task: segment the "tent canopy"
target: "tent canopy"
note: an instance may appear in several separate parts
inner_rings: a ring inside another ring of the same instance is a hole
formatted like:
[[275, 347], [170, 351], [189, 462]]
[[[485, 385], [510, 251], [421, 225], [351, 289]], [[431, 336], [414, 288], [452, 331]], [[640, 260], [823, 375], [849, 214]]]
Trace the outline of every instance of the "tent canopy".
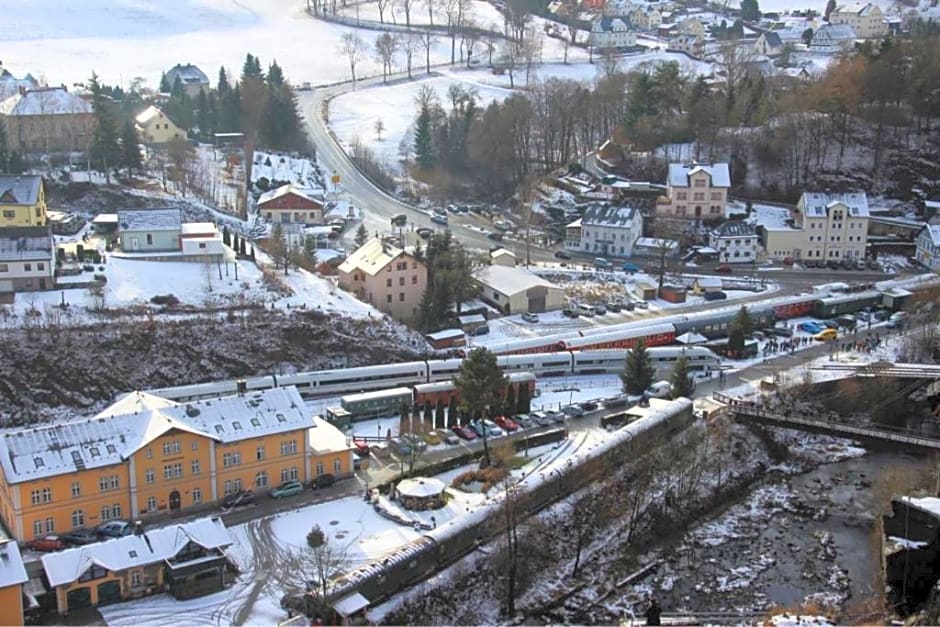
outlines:
[[342, 616], [347, 617], [369, 606], [369, 600], [357, 591], [336, 601], [333, 605], [334, 609]]
[[675, 338], [677, 342], [687, 345], [698, 344], [706, 342], [707, 338], [704, 336], [695, 332], [687, 332], [680, 335]]

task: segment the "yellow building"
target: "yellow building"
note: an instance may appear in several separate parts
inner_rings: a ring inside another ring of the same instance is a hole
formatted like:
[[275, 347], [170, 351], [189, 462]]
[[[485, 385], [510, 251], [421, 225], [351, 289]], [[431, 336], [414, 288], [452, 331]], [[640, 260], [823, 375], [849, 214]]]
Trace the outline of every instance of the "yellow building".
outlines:
[[47, 210], [42, 176], [35, 175], [0, 175], [0, 228], [24, 226], [45, 226], [47, 222]]
[[94, 418], [4, 433], [0, 442], [0, 515], [13, 536], [21, 541], [49, 533], [63, 533], [75, 528], [93, 527], [111, 520], [145, 520], [151, 515], [204, 506], [242, 489], [253, 489], [262, 494], [283, 481], [311, 481], [319, 474], [329, 473], [340, 477], [352, 474], [352, 452], [343, 435], [330, 425], [313, 421], [295, 387], [288, 387], [181, 404], [141, 392], [130, 393]]
[[154, 145], [165, 144], [176, 138], [187, 139], [187, 133], [166, 116], [164, 112], [152, 105], [135, 117], [135, 128], [142, 142]]
[[0, 545], [0, 625], [24, 625], [23, 585], [29, 580], [16, 542], [9, 540], [1, 540]]

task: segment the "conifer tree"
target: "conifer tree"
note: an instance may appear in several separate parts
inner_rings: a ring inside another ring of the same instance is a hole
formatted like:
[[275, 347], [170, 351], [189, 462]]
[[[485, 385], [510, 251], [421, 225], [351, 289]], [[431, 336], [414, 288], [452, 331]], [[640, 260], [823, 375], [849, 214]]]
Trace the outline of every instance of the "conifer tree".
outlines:
[[671, 378], [672, 390], [672, 398], [686, 397], [690, 398], [694, 390], [694, 383], [690, 377], [687, 358], [684, 355], [679, 357], [674, 366]]
[[110, 182], [110, 168], [118, 166], [120, 159], [120, 148], [118, 140], [118, 133], [117, 122], [112, 102], [105, 95], [96, 73], [93, 72], [89, 85], [92, 96], [92, 106], [94, 111], [95, 125], [90, 144], [90, 158], [95, 167], [105, 173], [108, 182]]
[[427, 170], [434, 166], [434, 160], [432, 138], [431, 119], [430, 108], [426, 105], [422, 105], [416, 124], [414, 144], [415, 159], [420, 168]]
[[354, 243], [357, 249], [362, 247], [368, 240], [369, 236], [364, 224], [360, 224], [358, 228], [354, 239]]
[[126, 168], [129, 177], [133, 175], [133, 170], [140, 170], [142, 166], [142, 162], [138, 135], [131, 120], [127, 120], [124, 125], [121, 138], [121, 165]]
[[626, 393], [636, 395], [643, 393], [653, 382], [654, 370], [652, 359], [643, 341], [639, 340], [635, 346], [627, 353], [624, 369], [620, 376]]

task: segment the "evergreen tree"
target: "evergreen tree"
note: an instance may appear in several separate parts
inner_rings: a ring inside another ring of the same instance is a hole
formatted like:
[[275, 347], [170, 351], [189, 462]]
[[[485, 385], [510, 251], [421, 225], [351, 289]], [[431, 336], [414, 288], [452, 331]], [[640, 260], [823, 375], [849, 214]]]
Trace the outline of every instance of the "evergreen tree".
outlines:
[[369, 236], [367, 231], [363, 223], [361, 223], [357, 230], [355, 235], [354, 242], [356, 249], [360, 248], [369, 240]]
[[452, 396], [449, 402], [447, 414], [447, 422], [448, 426], [452, 426], [458, 424], [458, 418], [459, 420], [458, 411], [458, 406], [456, 396]]
[[509, 385], [507, 390], [503, 408], [503, 413], [507, 415], [511, 415], [515, 413], [517, 402], [515, 386]]
[[422, 247], [420, 239], [416, 244], [413, 250], [412, 255], [416, 260], [420, 261], [424, 261], [424, 250]]
[[2, 119], [0, 119], [0, 172], [9, 172], [9, 161], [11, 154], [7, 147], [7, 135], [5, 125]]
[[304, 256], [307, 261], [314, 266], [315, 266], [317, 259], [317, 241], [315, 236], [311, 235], [306, 235], [304, 239]]
[[828, 0], [825, 10], [824, 17], [824, 21], [829, 21], [830, 16], [833, 11], [837, 8], [836, 0]]
[[531, 402], [530, 393], [528, 385], [522, 385], [519, 389], [517, 404], [517, 413], [525, 414], [531, 412]]
[[754, 329], [754, 323], [749, 311], [745, 305], [742, 305], [736, 315], [733, 321], [741, 330], [746, 338], [752, 336]]
[[126, 168], [129, 177], [133, 175], [133, 170], [140, 170], [142, 166], [142, 162], [138, 135], [131, 120], [127, 120], [124, 125], [121, 138], [121, 165]]
[[266, 80], [269, 87], [273, 90], [277, 90], [284, 85], [284, 76], [282, 70], [275, 60], [270, 64]]
[[92, 94], [92, 104], [95, 120], [95, 125], [90, 144], [90, 158], [95, 167], [104, 173], [109, 180], [109, 173], [111, 168], [119, 165], [121, 152], [118, 140], [118, 132], [116, 116], [113, 107], [113, 103], [106, 97], [96, 74], [94, 72], [89, 82], [89, 87]]
[[644, 342], [640, 339], [635, 346], [629, 351], [626, 357], [624, 369], [620, 376], [626, 393], [633, 395], [641, 394], [652, 384], [655, 372], [652, 360]]
[[232, 243], [232, 248], [238, 255], [240, 239], [237, 233], [237, 232], [233, 232]]
[[[239, 253], [241, 257], [246, 257], [246, 239], [242, 238], [240, 241], [240, 246]], [[253, 262], [254, 259], [253, 250], [252, 248], [252, 253], [251, 258]]]
[[231, 235], [227, 226], [227, 225], [223, 226], [223, 231], [222, 235], [223, 243], [226, 246], [231, 247]]
[[434, 428], [443, 428], [445, 421], [445, 414], [444, 405], [442, 401], [438, 400], [436, 405], [434, 419]]
[[737, 357], [744, 354], [745, 342], [746, 334], [736, 319], [729, 325], [728, 338], [727, 344], [730, 356]]
[[761, 16], [761, 12], [758, 4], [758, 0], [741, 0], [740, 6], [741, 10], [741, 16], [743, 20], [751, 22], [756, 22], [760, 20]]
[[230, 92], [230, 87], [226, 71], [224, 67], [220, 67], [218, 75], [217, 84], [217, 92], [220, 97], [224, 97]]
[[674, 366], [671, 378], [672, 390], [672, 398], [686, 397], [690, 399], [694, 388], [694, 384], [690, 376], [687, 359], [684, 355], [679, 357]]
[[[505, 390], [508, 380], [499, 368], [495, 354], [485, 348], [476, 348], [464, 359], [453, 382], [460, 395], [460, 407], [463, 412], [474, 418], [478, 416], [488, 418], [501, 407]], [[485, 428], [483, 430], [484, 454], [485, 466], [489, 466], [490, 458]]]
[[162, 93], [168, 93], [171, 91], [172, 87], [167, 76], [166, 72], [162, 72], [160, 81], [159, 86], [159, 91]]
[[420, 168], [427, 170], [434, 166], [434, 160], [432, 139], [431, 118], [430, 110], [428, 105], [423, 105], [418, 116], [415, 130], [414, 149], [416, 161]]
[[243, 81], [250, 78], [256, 78], [263, 79], [264, 77], [261, 68], [260, 58], [256, 57], [249, 53], [246, 55], [246, 59], [243, 65], [241, 80]]
[[211, 109], [209, 103], [209, 98], [205, 91], [201, 90], [197, 99], [196, 121], [199, 131], [199, 136], [206, 140], [212, 137]]

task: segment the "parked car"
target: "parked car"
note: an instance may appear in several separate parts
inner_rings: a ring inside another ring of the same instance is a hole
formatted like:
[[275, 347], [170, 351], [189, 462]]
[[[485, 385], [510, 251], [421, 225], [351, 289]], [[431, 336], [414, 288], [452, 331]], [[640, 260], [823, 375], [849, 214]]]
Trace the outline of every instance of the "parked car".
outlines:
[[838, 337], [838, 333], [835, 329], [827, 328], [821, 331], [813, 336], [813, 339], [817, 341], [835, 341]]
[[807, 322], [800, 323], [798, 327], [801, 331], [812, 334], [816, 334], [822, 331], [825, 327], [817, 322], [811, 321], [805, 321]]
[[539, 319], [538, 315], [533, 313], [524, 313], [522, 316], [522, 320], [526, 322], [533, 323], [538, 323]]
[[500, 437], [506, 435], [505, 430], [491, 420], [485, 419], [482, 422], [483, 428], [485, 428], [487, 437]]
[[547, 415], [543, 412], [536, 411], [534, 412], [530, 412], [527, 416], [532, 425], [538, 427], [547, 426], [553, 423], [553, 421], [547, 417]]
[[433, 223], [444, 225], [448, 225], [448, 217], [445, 215], [440, 215], [435, 213], [430, 218]]
[[421, 435], [421, 436], [425, 443], [430, 446], [439, 445], [442, 441], [440, 436], [437, 432], [433, 431], [428, 432]]
[[643, 309], [648, 309], [649, 307], [649, 303], [643, 300], [639, 300], [634, 303], [636, 308]]
[[530, 416], [526, 414], [517, 414], [512, 416], [512, 420], [518, 425], [520, 429], [528, 429], [537, 425]]
[[594, 308], [594, 314], [597, 315], [605, 315], [607, 312], [605, 305], [601, 304], [595, 304], [593, 310]]
[[562, 407], [561, 410], [564, 415], [571, 417], [582, 417], [584, 414], [584, 410], [577, 405], [567, 405], [569, 406]]
[[574, 308], [569, 308], [562, 309], [562, 316], [570, 318], [578, 318], [580, 315], [578, 311]]
[[844, 314], [836, 318], [836, 322], [842, 327], [849, 329], [854, 329], [857, 325], [857, 321], [856, 317], [850, 314]]
[[508, 433], [511, 433], [519, 430], [520, 425], [510, 418], [505, 416], [497, 416], [494, 420], [495, 424], [497, 425]]
[[657, 398], [661, 399], [668, 398], [672, 393], [672, 384], [668, 381], [658, 381], [650, 385], [644, 393], [644, 397], [648, 399], [651, 398]]
[[624, 407], [629, 403], [629, 398], [626, 394], [622, 394], [614, 397], [605, 398], [602, 402], [605, 408], [610, 409]]
[[427, 448], [428, 444], [422, 437], [414, 433], [404, 433], [399, 436], [401, 441], [418, 450], [419, 451], [423, 451]]
[[61, 536], [61, 538], [66, 544], [74, 546], [81, 546], [94, 543], [99, 541], [99, 538], [97, 534], [94, 530], [85, 528], [77, 528], [79, 529], [74, 529], [68, 533]]
[[710, 291], [704, 293], [704, 300], [708, 301], [723, 300], [727, 299], [727, 294], [723, 291]]
[[867, 265], [866, 266], [866, 261], [863, 259], [858, 259], [855, 263], [854, 268], [857, 270], [861, 271], [866, 269]]
[[607, 311], [615, 313], [620, 312], [622, 308], [620, 302], [616, 300], [610, 300], [605, 303], [605, 308], [606, 306]]
[[904, 325], [910, 315], [906, 312], [900, 311], [891, 315], [888, 319], [887, 326], [890, 328], [896, 328]]
[[227, 495], [223, 498], [222, 505], [225, 508], [232, 508], [251, 504], [255, 503], [256, 500], [254, 492], [250, 490], [240, 490], [240, 491]]
[[622, 301], [622, 309], [625, 311], [634, 311], [636, 307], [636, 303], [632, 300]]
[[488, 326], [484, 324], [472, 330], [468, 335], [473, 336], [481, 336], [489, 334], [490, 330]]
[[565, 251], [561, 250], [559, 250], [554, 252], [554, 257], [558, 259], [569, 260], [571, 259], [571, 255]]
[[641, 271], [641, 268], [635, 264], [630, 262], [623, 262], [622, 268], [625, 272], [632, 273], [636, 273]]
[[837, 321], [833, 319], [834, 320], [827, 320], [823, 322], [824, 327], [831, 329], [835, 329], [838, 330], [840, 326], [838, 322]]
[[34, 551], [40, 551], [44, 552], [61, 550], [67, 547], [65, 543], [59, 536], [53, 535], [47, 535], [28, 541], [25, 545], [26, 548]]
[[509, 222], [503, 221], [497, 221], [493, 223], [493, 227], [499, 231], [503, 232], [507, 232], [511, 230], [513, 226]]
[[407, 223], [407, 218], [406, 214], [395, 214], [391, 219], [391, 223], [396, 226], [405, 226]]
[[318, 475], [315, 479], [311, 481], [311, 489], [319, 489], [329, 487], [335, 484], [335, 475], [327, 473], [325, 474]]
[[121, 520], [115, 520], [104, 523], [96, 528], [96, 533], [101, 537], [120, 537], [130, 535], [133, 531], [133, 526], [129, 522]]
[[297, 495], [302, 493], [304, 489], [302, 484], [298, 481], [287, 481], [272, 489], [270, 494], [274, 498], [283, 498]]
[[456, 445], [460, 443], [461, 438], [456, 433], [452, 432], [441, 433], [444, 442], [449, 445]]
[[565, 418], [565, 414], [559, 411], [553, 410], [548, 410], [543, 413], [548, 424], [555, 424], [559, 423], [564, 422]]
[[830, 269], [839, 269], [840, 265], [840, 261], [835, 259], [831, 259], [826, 262], [826, 267]]
[[586, 305], [576, 305], [575, 309], [579, 315], [587, 317], [595, 317], [595, 312], [594, 308]]
[[469, 426], [456, 424], [451, 427], [452, 430], [459, 438], [470, 441], [477, 439], [478, 436], [475, 430], [471, 429]]
[[584, 401], [586, 402], [577, 403], [579, 407], [586, 412], [594, 411], [598, 409], [598, 403], [590, 401]]
[[353, 444], [356, 449], [357, 453], [363, 456], [368, 456], [370, 453], [370, 446], [366, 440], [359, 438], [353, 438]]
[[780, 337], [784, 337], [789, 338], [793, 336], [793, 330], [789, 327], [780, 327], [776, 326], [774, 327], [769, 327], [765, 329], [768, 334]]
[[722, 263], [717, 266], [715, 272], [719, 273], [730, 274], [734, 272], [732, 266], [726, 263]]
[[594, 263], [595, 268], [608, 270], [613, 268], [613, 264], [608, 259], [599, 257], [593, 260], [593, 265]]
[[488, 239], [495, 241], [502, 241], [503, 237], [503, 234], [499, 232], [495, 231], [491, 232], [487, 235]]

